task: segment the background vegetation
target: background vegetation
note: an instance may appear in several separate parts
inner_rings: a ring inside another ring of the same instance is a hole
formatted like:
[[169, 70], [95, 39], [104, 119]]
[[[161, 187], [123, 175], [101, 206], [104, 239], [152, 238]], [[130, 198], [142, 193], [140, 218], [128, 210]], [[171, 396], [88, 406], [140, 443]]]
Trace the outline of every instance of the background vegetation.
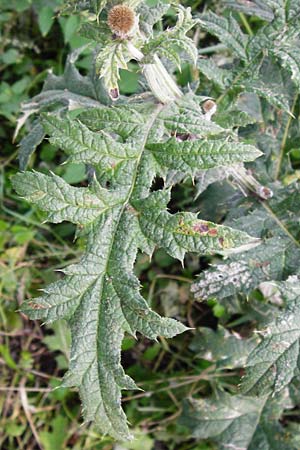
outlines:
[[[145, 255], [139, 255], [136, 270], [142, 282], [144, 294], [153, 307], [166, 315], [179, 318], [194, 330], [168, 341], [161, 339], [154, 343], [146, 339], [125, 338], [123, 345], [123, 367], [145, 391], [125, 393], [123, 398], [125, 410], [136, 436], [134, 443], [117, 444], [86, 426], [81, 426], [80, 400], [74, 389], [55, 389], [68, 365], [69, 334], [64, 321], [42, 327], [16, 311], [19, 305], [27, 298], [37, 295], [39, 289], [58, 277], [54, 270], [79, 259], [82, 249], [82, 241], [73, 242], [74, 225], [65, 223], [54, 225], [44, 224], [41, 212], [18, 197], [11, 186], [10, 176], [18, 171], [18, 150], [13, 140], [21, 103], [39, 92], [49, 69], [62, 75], [67, 53], [87, 43], [79, 34], [80, 17], [73, 15], [67, 17], [58, 15], [61, 0], [3, 0], [0, 4], [0, 114], [1, 118], [0, 133], [1, 156], [0, 277], [1, 296], [0, 311], [1, 330], [0, 335], [0, 447], [6, 450], [25, 449], [58, 450], [62, 449], [203, 450], [220, 448], [217, 444], [194, 433], [192, 437], [185, 398], [203, 398], [220, 391], [237, 392], [240, 379], [244, 372], [239, 367], [247, 348], [239, 344], [240, 336], [249, 337], [253, 329], [277, 308], [276, 299], [269, 292], [254, 291], [243, 296], [233, 290], [225, 295], [211, 295], [206, 303], [196, 301], [190, 289], [195, 277], [219, 258], [201, 258], [191, 255], [186, 258], [184, 268], [161, 250], [156, 252], [151, 262]], [[278, 89], [269, 92], [269, 96], [275, 98], [271, 107], [265, 100], [259, 100], [255, 93], [241, 99], [245, 112], [254, 115], [260, 124], [241, 128], [240, 133], [254, 143], [261, 137], [261, 146], [269, 151], [263, 167], [255, 166], [263, 182], [280, 178], [283, 185], [274, 185], [271, 189], [292, 185], [299, 177], [299, 99], [287, 80], [285, 97], [278, 98]], [[195, 193], [200, 193], [205, 183], [194, 186], [190, 179], [173, 190], [171, 210], [176, 211], [183, 207], [191, 211], [201, 211], [203, 219], [222, 221], [230, 208], [239, 206], [244, 211], [256, 202], [256, 197], [247, 198], [230, 183], [224, 181], [214, 184], [195, 200]], [[44, 140], [28, 166], [53, 171], [71, 184], [84, 185], [86, 181], [86, 167], [69, 163], [59, 166], [64, 157]], [[266, 448], [299, 448], [299, 396], [297, 380], [291, 387], [280, 418], [288, 444]], [[177, 77], [181, 86], [200, 81], [202, 95], [221, 96], [217, 88], [212, 86], [199, 70], [185, 63]], [[217, 38], [203, 30], [193, 37], [199, 42], [200, 55], [210, 54], [223, 49]], [[249, 18], [237, 11], [234, 16], [246, 34], [253, 35], [260, 27], [263, 19]], [[196, 14], [210, 7], [218, 14], [221, 2], [195, 0], [181, 2]], [[134, 73], [122, 72], [121, 93], [128, 95], [138, 91], [138, 80]], [[91, 62], [90, 50], [84, 50], [76, 66], [85, 74]], [[170, 8], [166, 19], [169, 25], [174, 23], [174, 12]], [[298, 232], [288, 226], [287, 230], [298, 244]], [[293, 116], [283, 113], [285, 102], [291, 107]], [[286, 270], [283, 280], [294, 271]], [[239, 219], [233, 213], [231, 220]], [[200, 288], [195, 285], [196, 296]], [[251, 227], [258, 219], [254, 217]], [[294, 223], [299, 224], [298, 215]]]

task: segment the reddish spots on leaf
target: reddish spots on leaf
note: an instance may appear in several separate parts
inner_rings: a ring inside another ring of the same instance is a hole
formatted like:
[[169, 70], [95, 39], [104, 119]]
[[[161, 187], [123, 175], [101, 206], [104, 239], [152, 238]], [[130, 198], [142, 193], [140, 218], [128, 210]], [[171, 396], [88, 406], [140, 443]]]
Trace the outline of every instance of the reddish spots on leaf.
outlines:
[[[207, 234], [212, 237], [219, 235], [217, 229], [213, 228], [209, 228], [209, 224], [204, 222], [199, 222], [195, 224], [194, 224], [192, 228], [193, 231], [202, 234]], [[221, 237], [220, 239], [222, 239]]]
[[268, 267], [266, 266], [270, 265], [270, 261], [258, 262], [257, 260], [255, 263], [255, 267], [259, 268], [264, 267]]
[[45, 306], [34, 302], [32, 301], [28, 303], [28, 305], [31, 309], [36, 310], [45, 309]]
[[191, 141], [197, 139], [197, 136], [193, 134], [189, 133], [178, 133], [173, 131], [172, 130], [171, 135], [175, 137], [177, 141]]
[[128, 204], [127, 206], [126, 204], [126, 210], [130, 213], [134, 215], [137, 215], [137, 212], [135, 208]]
[[209, 227], [206, 224], [202, 223], [198, 223], [193, 225], [193, 230], [196, 232], [203, 233], [207, 233], [209, 231]]
[[219, 240], [220, 245], [223, 247], [224, 245], [224, 238], [222, 237], [220, 237]]

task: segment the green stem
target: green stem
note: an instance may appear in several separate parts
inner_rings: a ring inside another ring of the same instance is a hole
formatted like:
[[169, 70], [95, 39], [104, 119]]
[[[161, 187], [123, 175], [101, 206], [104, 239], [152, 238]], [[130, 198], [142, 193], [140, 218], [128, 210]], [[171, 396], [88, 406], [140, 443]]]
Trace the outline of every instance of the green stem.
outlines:
[[263, 207], [269, 214], [278, 225], [284, 232], [293, 242], [297, 247], [300, 247], [300, 244], [295, 238], [289, 231], [286, 227], [275, 214], [268, 204], [264, 202], [260, 202]]
[[296, 94], [293, 103], [287, 122], [284, 132], [282, 140], [280, 149], [280, 153], [275, 173], [275, 180], [279, 180], [278, 179], [280, 175], [281, 167], [285, 151], [286, 144], [288, 137], [288, 135], [292, 120], [294, 117], [294, 113], [298, 98], [298, 94]]
[[239, 13], [240, 18], [247, 32], [250, 36], [253, 36], [253, 32], [249, 23], [244, 13]]
[[[231, 89], [235, 87], [236, 83], [241, 79], [248, 70], [251, 67], [249, 66], [253, 67], [253, 63], [261, 54], [260, 50], [253, 58], [251, 61], [251, 64], [247, 64], [243, 71], [235, 77], [230, 85], [216, 101], [217, 104], [219, 104]], [[264, 58], [264, 55], [261, 57]]]
[[198, 54], [201, 55], [209, 54], [220, 51], [226, 50], [228, 48], [223, 44], [218, 44], [210, 46], [209, 46], [198, 50]]

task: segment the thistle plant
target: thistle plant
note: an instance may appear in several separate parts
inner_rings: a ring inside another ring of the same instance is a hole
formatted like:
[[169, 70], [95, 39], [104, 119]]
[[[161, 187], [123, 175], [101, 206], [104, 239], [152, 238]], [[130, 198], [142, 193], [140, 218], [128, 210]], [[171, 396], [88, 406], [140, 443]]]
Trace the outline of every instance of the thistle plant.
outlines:
[[[77, 386], [81, 397], [85, 422], [93, 421], [98, 430], [120, 440], [131, 439], [126, 418], [121, 406], [121, 390], [136, 389], [136, 384], [122, 369], [120, 356], [122, 339], [126, 333], [136, 337], [138, 332], [151, 340], [161, 336], [170, 338], [189, 329], [181, 321], [161, 316], [152, 310], [140, 293], [140, 283], [133, 271], [137, 253], [142, 251], [151, 257], [156, 248], [163, 248], [168, 254], [184, 263], [185, 253], [192, 252], [201, 255], [226, 255], [237, 261], [240, 251], [245, 259], [248, 253], [260, 248], [261, 236], [234, 226], [213, 223], [201, 214], [183, 211], [172, 215], [168, 210], [173, 185], [190, 176], [199, 185], [202, 176], [209, 176], [211, 181], [229, 176], [246, 194], [254, 190], [263, 200], [272, 197], [271, 189], [260, 184], [244, 168], [243, 163], [253, 161], [263, 154], [258, 148], [239, 137], [238, 128], [255, 122], [255, 118], [236, 106], [237, 97], [245, 90], [254, 92], [290, 112], [288, 99], [267, 89], [261, 80], [263, 46], [257, 41], [247, 39], [234, 19], [219, 18], [211, 13], [193, 19], [190, 9], [174, 4], [177, 20], [174, 25], [163, 30], [164, 16], [170, 5], [159, 1], [153, 8], [142, 1], [130, 0], [121, 2], [92, 0], [67, 2], [64, 11], [75, 10], [85, 18], [81, 32], [89, 41], [95, 57], [89, 73], [82, 77], [75, 65], [83, 49], [78, 49], [69, 56], [62, 77], [49, 73], [41, 93], [25, 104], [17, 130], [27, 121], [30, 131], [20, 142], [20, 168], [25, 170], [31, 154], [47, 135], [51, 144], [65, 153], [68, 161], [85, 164], [89, 174], [89, 184], [85, 187], [73, 187], [56, 174], [31, 171], [22, 171], [12, 179], [17, 193], [46, 213], [48, 220], [54, 223], [68, 221], [77, 225], [76, 236], [83, 236], [86, 243], [84, 253], [79, 261], [62, 269], [63, 277], [44, 289], [43, 295], [23, 304], [22, 311], [31, 318], [50, 322], [63, 318], [68, 321], [72, 336], [70, 367], [63, 380], [63, 386]], [[215, 67], [212, 59], [199, 59], [194, 35], [199, 27], [215, 34], [236, 54], [235, 68], [230, 69]], [[175, 73], [180, 67], [185, 60], [217, 83], [221, 91], [217, 104], [196, 83], [182, 90], [176, 83]], [[129, 70], [133, 61], [140, 76], [140, 88], [138, 93], [129, 97], [120, 95], [119, 82], [121, 69]], [[299, 70], [292, 63], [291, 48], [285, 42], [269, 52], [276, 58], [281, 58], [298, 86]], [[255, 284], [246, 262], [241, 269], [248, 273], [237, 281], [248, 289]], [[156, 176], [166, 181], [164, 187], [158, 190], [151, 189]], [[275, 33], [277, 21], [262, 31], [262, 37]], [[205, 279], [193, 288], [196, 293], [210, 282]], [[254, 66], [256, 78], [251, 86], [248, 76]], [[230, 99], [226, 95], [231, 89], [233, 93]], [[216, 286], [206, 292], [216, 292]]]

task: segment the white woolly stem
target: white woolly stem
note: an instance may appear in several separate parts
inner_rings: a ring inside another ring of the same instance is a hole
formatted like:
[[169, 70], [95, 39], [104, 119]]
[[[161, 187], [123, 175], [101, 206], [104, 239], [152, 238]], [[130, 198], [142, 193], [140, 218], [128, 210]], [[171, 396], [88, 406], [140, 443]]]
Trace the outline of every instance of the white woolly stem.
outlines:
[[150, 88], [152, 92], [159, 101], [164, 104], [171, 102], [181, 97], [182, 93], [173, 79], [169, 74], [166, 69], [157, 55], [154, 55], [154, 63], [148, 64], [143, 65], [143, 72], [146, 78]]
[[274, 195], [271, 189], [262, 185], [254, 178], [252, 174], [247, 171], [243, 165], [237, 165], [229, 168], [228, 173], [232, 176], [233, 180], [239, 187], [246, 197], [249, 191], [254, 192], [261, 198], [265, 200], [270, 198]]
[[131, 43], [133, 42], [128, 41], [127, 46], [129, 52], [132, 57], [133, 58], [138, 61], [140, 61], [144, 56], [144, 54]]

